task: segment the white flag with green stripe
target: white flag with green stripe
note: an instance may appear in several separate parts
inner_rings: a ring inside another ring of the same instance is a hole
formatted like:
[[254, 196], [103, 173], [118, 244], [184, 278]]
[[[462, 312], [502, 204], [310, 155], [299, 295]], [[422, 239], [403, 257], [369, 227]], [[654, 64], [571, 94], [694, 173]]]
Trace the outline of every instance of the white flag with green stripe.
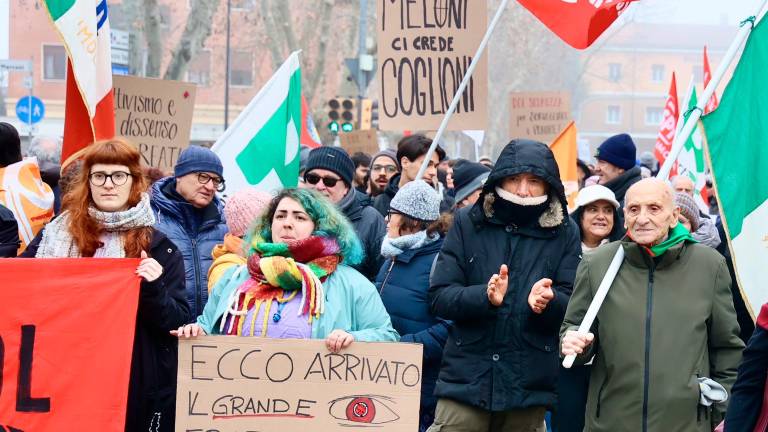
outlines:
[[[701, 124], [699, 123], [690, 135], [678, 157], [678, 175], [686, 176], [694, 183], [694, 199], [701, 210], [708, 212], [709, 206], [705, 201], [702, 194], [705, 189], [706, 183], [706, 165], [703, 146]], [[697, 96], [695, 87], [691, 86], [691, 93], [688, 97], [688, 107], [682, 125], [686, 122], [692, 113], [691, 109], [696, 107], [697, 103]]]
[[272, 192], [285, 187], [295, 187], [298, 182], [300, 129], [302, 124], [301, 83], [301, 74], [298, 51], [291, 54], [288, 58], [252, 100], [234, 122], [215, 143], [212, 148], [222, 161], [226, 183], [225, 195], [229, 195], [246, 186], [255, 186], [265, 191]]
[[706, 145], [711, 164], [714, 182], [741, 290], [753, 313], [758, 312], [762, 304], [768, 302], [768, 289], [765, 284], [768, 279], [768, 172], [768, 140], [765, 127], [768, 123], [768, 85], [764, 82], [768, 68], [768, 28], [766, 24], [756, 26], [749, 37], [741, 58], [716, 110], [703, 118], [706, 135]]

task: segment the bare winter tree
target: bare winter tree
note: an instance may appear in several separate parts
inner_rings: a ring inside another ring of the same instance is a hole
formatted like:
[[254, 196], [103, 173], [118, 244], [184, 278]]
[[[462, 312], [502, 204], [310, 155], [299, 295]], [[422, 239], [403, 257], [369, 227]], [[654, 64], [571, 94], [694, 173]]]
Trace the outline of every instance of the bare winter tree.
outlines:
[[183, 33], [176, 47], [173, 51], [171, 60], [164, 75], [164, 79], [171, 80], [178, 80], [183, 77], [189, 63], [194, 57], [203, 47], [207, 39], [211, 33], [213, 17], [219, 5], [219, 1], [203, 0], [191, 0], [191, 5], [190, 10]]
[[[489, 101], [489, 120], [483, 152], [496, 155], [511, 138], [509, 134], [510, 113], [509, 108], [509, 93], [519, 91], [571, 91], [573, 107], [578, 105], [583, 90], [580, 78], [580, 53], [563, 42], [554, 35], [530, 13], [517, 3], [510, 3], [489, 44], [489, 94], [502, 95]], [[489, 14], [494, 14], [500, 1], [494, 0], [489, 3]]]
[[[302, 81], [303, 93], [312, 106], [317, 92], [325, 71], [329, 43], [332, 36], [331, 25], [339, 25], [334, 20], [334, 10], [337, 5], [337, 0], [321, 0], [308, 5], [304, 2], [291, 2], [284, 0], [260, 0], [261, 18], [268, 41], [267, 45], [269, 49], [274, 67], [282, 63], [289, 53], [298, 49], [302, 49], [303, 73]], [[295, 29], [298, 23], [301, 27], [299, 32]]]
[[[178, 80], [183, 77], [189, 63], [203, 47], [212, 30], [213, 17], [221, 1], [207, 0], [190, 0], [190, 6], [183, 32], [172, 52], [170, 61], [163, 75], [163, 79]], [[161, 28], [161, 16], [158, 0], [141, 0], [141, 7], [144, 12], [143, 19], [143, 33], [147, 48], [147, 54], [146, 75], [150, 77], [160, 77], [163, 54], [163, 40], [165, 36]]]

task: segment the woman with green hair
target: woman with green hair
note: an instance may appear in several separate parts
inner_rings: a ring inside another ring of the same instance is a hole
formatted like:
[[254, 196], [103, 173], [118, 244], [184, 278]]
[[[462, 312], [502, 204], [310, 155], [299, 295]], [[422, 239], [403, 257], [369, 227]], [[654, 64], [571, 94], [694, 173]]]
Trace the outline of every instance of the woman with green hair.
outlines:
[[195, 323], [183, 326], [172, 333], [180, 337], [214, 334], [284, 338], [325, 339], [329, 351], [336, 352], [347, 347], [354, 341], [398, 341], [399, 337], [373, 284], [351, 267], [363, 259], [362, 246], [349, 222], [331, 203], [312, 190], [302, 189], [285, 189], [274, 198], [247, 238], [247, 263], [227, 270], [211, 291], [211, 295], [202, 314]]

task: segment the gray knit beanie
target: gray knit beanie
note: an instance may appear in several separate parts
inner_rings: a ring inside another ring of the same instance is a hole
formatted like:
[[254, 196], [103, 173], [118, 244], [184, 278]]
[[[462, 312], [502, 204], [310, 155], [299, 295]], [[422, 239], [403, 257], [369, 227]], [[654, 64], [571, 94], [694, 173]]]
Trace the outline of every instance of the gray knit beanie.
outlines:
[[390, 209], [417, 220], [431, 222], [439, 219], [441, 198], [435, 189], [422, 180], [415, 180], [408, 183], [400, 189], [390, 203]]
[[698, 206], [692, 197], [685, 193], [679, 192], [675, 194], [675, 205], [679, 207], [681, 213], [691, 224], [691, 232], [697, 231], [701, 223], [700, 219]]

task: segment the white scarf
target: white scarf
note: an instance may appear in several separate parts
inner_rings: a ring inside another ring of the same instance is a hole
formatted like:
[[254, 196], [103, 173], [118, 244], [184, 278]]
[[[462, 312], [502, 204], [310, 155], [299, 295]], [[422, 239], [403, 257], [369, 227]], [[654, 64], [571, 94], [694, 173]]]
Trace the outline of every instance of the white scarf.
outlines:
[[[151, 208], [148, 194], [143, 193], [140, 202], [135, 206], [124, 211], [112, 212], [102, 212], [90, 206], [89, 214], [101, 224], [105, 230], [100, 239], [103, 245], [95, 251], [94, 257], [103, 258], [121, 258], [125, 257], [124, 243], [122, 233], [137, 228], [154, 226], [155, 218]], [[46, 226], [36, 254], [38, 258], [80, 257], [81, 255], [69, 231], [70, 212], [65, 211]]]
[[406, 250], [418, 249], [424, 246], [428, 245], [437, 241], [440, 237], [440, 233], [434, 233], [430, 236], [428, 236], [426, 230], [394, 238], [385, 237], [382, 243], [381, 254], [386, 258], [392, 258], [402, 253]]

